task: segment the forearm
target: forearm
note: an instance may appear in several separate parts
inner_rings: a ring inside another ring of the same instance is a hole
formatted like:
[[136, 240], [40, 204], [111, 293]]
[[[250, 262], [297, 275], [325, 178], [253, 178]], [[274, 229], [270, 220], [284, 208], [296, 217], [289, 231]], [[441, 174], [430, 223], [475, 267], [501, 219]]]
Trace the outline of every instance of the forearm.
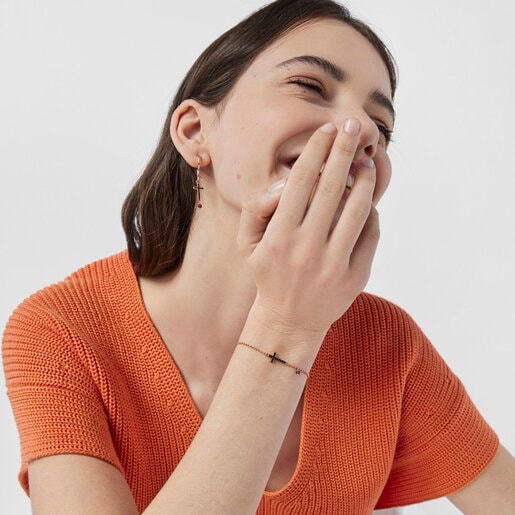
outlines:
[[[245, 347], [237, 346], [206, 416], [193, 442], [177, 468], [146, 511], [146, 515], [175, 512], [180, 513], [221, 512], [231, 514], [255, 513], [283, 441], [304, 388], [306, 377], [279, 363], [271, 363], [269, 359]], [[298, 334], [286, 334], [276, 328], [265, 327], [250, 316], [241, 338], [268, 352], [273, 351], [296, 366], [309, 368], [323, 339], [323, 335], [305, 337]]]
[[[237, 243], [245, 255], [257, 289], [257, 295], [241, 337], [244, 341], [269, 353], [275, 352], [287, 362], [305, 370], [311, 367], [327, 329], [351, 304], [366, 284], [379, 235], [377, 215], [372, 203], [376, 180], [374, 163], [369, 159], [355, 171], [355, 183], [335, 224], [335, 215], [342, 204], [343, 188], [342, 169], [349, 171], [359, 142], [359, 122], [350, 120], [339, 130], [332, 124], [325, 125], [313, 135], [292, 169], [280, 198], [270, 193], [250, 198], [242, 210]], [[178, 467], [149, 508], [148, 513], [188, 513], [212, 510], [232, 514], [254, 514], [305, 385], [305, 376], [277, 363], [271, 364], [265, 357], [239, 345], [235, 351], [200, 430]], [[319, 174], [325, 162], [324, 173]]]

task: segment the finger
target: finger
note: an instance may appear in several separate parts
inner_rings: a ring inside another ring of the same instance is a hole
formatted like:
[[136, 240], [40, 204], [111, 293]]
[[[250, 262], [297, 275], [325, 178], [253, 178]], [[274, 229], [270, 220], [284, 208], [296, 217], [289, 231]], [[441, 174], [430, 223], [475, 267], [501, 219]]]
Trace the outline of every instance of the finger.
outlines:
[[382, 171], [377, 173], [375, 190], [374, 194], [373, 203], [376, 207], [383, 195], [386, 191], [392, 178], [392, 163], [385, 149], [378, 145], [374, 160], [378, 171]]
[[255, 247], [261, 240], [266, 230], [269, 220], [276, 209], [283, 189], [286, 182], [284, 179], [271, 186], [267, 192], [262, 192], [252, 195], [243, 203], [242, 210], [237, 238], [238, 246], [243, 253], [247, 256], [251, 254]]
[[290, 173], [287, 184], [284, 190], [274, 219], [274, 223], [285, 224], [292, 228], [298, 226], [304, 218], [309, 201], [323, 164], [326, 160], [337, 132], [336, 125], [329, 123], [323, 126], [312, 135], [303, 151], [297, 160]]
[[361, 292], [365, 287], [370, 275], [373, 261], [380, 237], [379, 216], [375, 207], [372, 207], [369, 215], [361, 233], [353, 249], [350, 260], [350, 269], [359, 284], [355, 284]]
[[341, 214], [335, 225], [330, 237], [330, 245], [335, 246], [339, 249], [339, 252], [343, 251], [350, 255], [355, 246], [369, 216], [372, 206], [372, 202], [376, 181], [376, 170], [372, 160], [368, 162], [369, 166], [361, 166], [357, 171], [352, 189], [346, 200]]
[[355, 156], [359, 140], [360, 122], [356, 119], [349, 119], [339, 130], [310, 204], [303, 224], [311, 234], [316, 234], [325, 239], [329, 232], [339, 205], [342, 199], [351, 166]]

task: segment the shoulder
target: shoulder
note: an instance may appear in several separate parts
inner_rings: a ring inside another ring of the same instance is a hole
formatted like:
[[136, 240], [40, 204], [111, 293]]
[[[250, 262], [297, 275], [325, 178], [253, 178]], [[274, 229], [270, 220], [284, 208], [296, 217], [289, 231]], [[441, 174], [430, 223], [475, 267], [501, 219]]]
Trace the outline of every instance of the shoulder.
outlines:
[[15, 310], [8, 321], [3, 337], [3, 350], [4, 358], [9, 354], [17, 355], [25, 349], [30, 349], [33, 353], [38, 347], [41, 352], [49, 352], [47, 347], [51, 342], [54, 349], [59, 342], [66, 342], [67, 347], [71, 341], [85, 340], [94, 341], [105, 341], [106, 333], [114, 327], [121, 326], [123, 316], [130, 312], [129, 303], [138, 302], [138, 285], [126, 251], [90, 264], [78, 270], [63, 280], [39, 291], [24, 300]]
[[326, 351], [332, 355], [330, 359], [345, 362], [366, 364], [369, 369], [381, 369], [388, 365], [398, 375], [405, 377], [414, 364], [424, 352], [433, 352], [433, 347], [423, 332], [410, 315], [402, 308], [388, 300], [369, 293], [361, 293], [344, 315], [334, 323], [327, 334], [324, 346]]
[[396, 374], [405, 374], [410, 367], [415, 353], [415, 349], [421, 342], [426, 340], [421, 330], [406, 311], [391, 301], [369, 293], [361, 293], [342, 317], [333, 323], [326, 336], [319, 360], [325, 359], [333, 363], [349, 363], [366, 365], [368, 370], [384, 367], [384, 363], [389, 363], [396, 370]]
[[366, 336], [374, 341], [380, 340], [398, 343], [402, 341], [411, 342], [425, 338], [421, 329], [409, 314], [402, 308], [391, 301], [369, 293], [362, 293], [356, 299], [347, 312], [336, 322], [335, 326], [346, 327], [362, 337]]
[[19, 320], [51, 317], [63, 320], [68, 316], [72, 317], [83, 316], [90, 311], [97, 310], [109, 297], [113, 302], [118, 298], [122, 299], [130, 283], [136, 281], [126, 251], [117, 254], [89, 264], [76, 271], [61, 281], [41, 289], [27, 298], [16, 308], [11, 317], [7, 327]]
[[349, 309], [345, 316], [357, 317], [361, 320], [370, 324], [381, 325], [387, 322], [389, 323], [396, 322], [402, 326], [415, 324], [410, 315], [402, 308], [390, 300], [381, 297], [367, 292], [362, 292], [356, 299]]

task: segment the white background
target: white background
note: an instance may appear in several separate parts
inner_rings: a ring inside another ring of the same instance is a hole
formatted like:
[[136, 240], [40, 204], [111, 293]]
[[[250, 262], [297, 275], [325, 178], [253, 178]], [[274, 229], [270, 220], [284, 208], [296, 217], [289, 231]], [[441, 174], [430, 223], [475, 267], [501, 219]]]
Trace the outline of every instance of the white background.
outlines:
[[[507, 0], [435, 0], [431, 2], [352, 0], [346, 4], [380, 33], [395, 55], [401, 72], [396, 104], [398, 120], [391, 151], [395, 178], [379, 207], [382, 218], [382, 240], [369, 290], [388, 298], [408, 309], [464, 383], [477, 406], [511, 452], [515, 452], [515, 419], [512, 396], [515, 391], [513, 320], [515, 316], [515, 217], [513, 213], [515, 116], [513, 57], [515, 53], [515, 4]], [[173, 92], [196, 56], [218, 35], [261, 4], [260, 0], [200, 0], [178, 4], [170, 0], [131, 1], [113, 0], [0, 0], [0, 228], [0, 323], [3, 327], [12, 309], [31, 292], [60, 279], [82, 265], [120, 250], [125, 246], [119, 216], [122, 201], [155, 147]], [[0, 499], [9, 514], [29, 514], [29, 503], [16, 483], [19, 455], [16, 429], [4, 391], [0, 396]], [[451, 514], [457, 511], [444, 500], [402, 510], [411, 514]]]

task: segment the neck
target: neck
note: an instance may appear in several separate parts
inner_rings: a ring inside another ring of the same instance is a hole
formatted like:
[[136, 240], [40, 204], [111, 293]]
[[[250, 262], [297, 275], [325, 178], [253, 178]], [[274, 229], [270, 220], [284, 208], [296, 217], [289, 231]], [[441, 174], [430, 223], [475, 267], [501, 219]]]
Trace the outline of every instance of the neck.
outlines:
[[[180, 269], [171, 279], [170, 286], [180, 292], [182, 299], [187, 300], [188, 309], [202, 319], [203, 332], [212, 338], [218, 334], [221, 338], [215, 338], [222, 344], [226, 337], [234, 336], [238, 338], [256, 293], [253, 281], [250, 277], [247, 265], [236, 245], [236, 235], [237, 227], [228, 227], [214, 219], [207, 223], [194, 224], [191, 231], [183, 263]], [[239, 334], [233, 335], [235, 329]], [[227, 330], [232, 327], [233, 331]]]
[[207, 378], [212, 374], [211, 380], [215, 382], [223, 372], [237, 342], [256, 294], [255, 286], [248, 272], [247, 266], [236, 245], [237, 219], [232, 223], [227, 222], [227, 217], [223, 223], [207, 212], [196, 214], [190, 233], [183, 263], [178, 270], [158, 278], [141, 278], [140, 282], [143, 299], [149, 314], [173, 356], [194, 374], [203, 374]]

